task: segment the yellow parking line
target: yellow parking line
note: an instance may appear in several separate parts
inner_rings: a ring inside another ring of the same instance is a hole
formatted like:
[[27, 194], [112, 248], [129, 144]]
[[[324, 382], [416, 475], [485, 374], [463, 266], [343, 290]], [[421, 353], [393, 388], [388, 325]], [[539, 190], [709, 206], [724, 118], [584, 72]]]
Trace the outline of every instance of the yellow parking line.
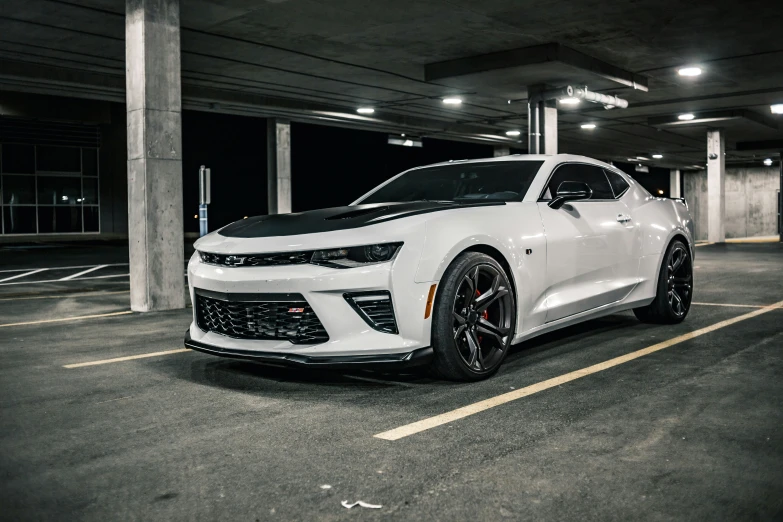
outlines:
[[[731, 307], [757, 308], [763, 308], [767, 305], [758, 305], [742, 304], [720, 303], [693, 302], [692, 305], [708, 306]], [[771, 306], [774, 307], [774, 305]]]
[[172, 350], [148, 353], [102, 360], [92, 361], [65, 365], [62, 367], [69, 369], [91, 366], [107, 364], [132, 360], [161, 356], [185, 352], [190, 351], [190, 350], [186, 348]]
[[440, 426], [501, 405], [566, 383], [625, 363], [714, 331], [757, 316], [768, 312], [783, 306], [782, 301], [737, 317], [719, 322], [707, 327], [700, 329], [625, 355], [618, 357], [516, 390], [506, 393], [457, 409], [374, 435], [374, 437], [386, 440], [393, 441]]
[[121, 312], [116, 312], [83, 316], [68, 317], [64, 318], [42, 320], [36, 321], [14, 323], [0, 324], [0, 328], [6, 327], [17, 326], [40, 324], [58, 322], [76, 321], [77, 320], [97, 318], [108, 317], [130, 314], [133, 312], [131, 311], [119, 311]]

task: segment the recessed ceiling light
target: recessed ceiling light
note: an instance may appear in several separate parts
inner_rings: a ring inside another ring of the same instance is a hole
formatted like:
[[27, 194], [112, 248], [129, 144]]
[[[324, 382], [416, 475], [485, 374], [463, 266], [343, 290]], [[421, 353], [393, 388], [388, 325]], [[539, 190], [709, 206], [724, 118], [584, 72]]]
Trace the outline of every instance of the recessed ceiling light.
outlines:
[[592, 129], [596, 128], [596, 125], [592, 123], [584, 123], [586, 124], [582, 124], [581, 127], [583, 129]]
[[654, 154], [653, 153], [652, 158], [656, 159], [660, 159], [664, 157], [663, 156], [662, 154]]
[[569, 97], [567, 98], [563, 98], [558, 101], [561, 103], [567, 105], [575, 105], [580, 103], [580, 99], [578, 98], [573, 97]]
[[504, 133], [508, 136], [512, 136], [513, 137], [518, 136], [522, 133], [518, 130], [509, 130]]
[[442, 100], [444, 104], [453, 105], [459, 105], [462, 103], [462, 99], [458, 97], [447, 97]]
[[770, 106], [771, 112], [774, 114], [783, 114], [783, 104], [774, 104]]
[[767, 166], [771, 166], [773, 162], [771, 158], [767, 158], [762, 162]]
[[357, 113], [362, 114], [373, 114], [374, 112], [374, 108], [368, 107], [361, 107], [357, 109]]
[[695, 118], [694, 114], [690, 113], [683, 113], [685, 114], [680, 114], [678, 117], [679, 120], [688, 121], [688, 120], [692, 120]]
[[683, 67], [678, 70], [679, 75], [684, 76], [698, 76], [702, 73], [702, 69], [698, 67]]

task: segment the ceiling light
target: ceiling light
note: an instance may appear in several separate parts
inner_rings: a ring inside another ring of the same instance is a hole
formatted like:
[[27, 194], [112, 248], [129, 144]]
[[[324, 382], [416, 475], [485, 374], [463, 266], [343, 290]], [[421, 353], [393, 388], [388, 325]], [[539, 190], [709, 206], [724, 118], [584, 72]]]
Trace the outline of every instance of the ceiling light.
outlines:
[[443, 103], [449, 105], [459, 105], [462, 103], [462, 99], [458, 97], [446, 97], [448, 98], [443, 98]]
[[663, 195], [664, 193], [664, 191], [660, 189], [659, 188], [658, 193], [659, 195]]
[[567, 98], [563, 98], [559, 100], [560, 103], [568, 105], [575, 105], [580, 103], [580, 99], [578, 98], [573, 97], [569, 97]]
[[656, 159], [660, 159], [664, 157], [663, 156], [662, 154], [654, 154], [653, 153], [652, 158]]
[[771, 112], [774, 114], [783, 114], [783, 103], [781, 104], [774, 104], [770, 106]]
[[636, 160], [645, 161], [649, 161], [649, 158], [642, 156], [638, 156], [637, 155]]
[[681, 120], [685, 121], [692, 120], [695, 118], [694, 114], [690, 113], [686, 113], [678, 115], [678, 119]]
[[596, 128], [596, 125], [592, 123], [585, 123], [587, 124], [582, 124], [581, 127], [583, 129], [592, 129]]
[[518, 130], [507, 130], [505, 134], [512, 137], [518, 136], [522, 133]]
[[767, 166], [771, 166], [773, 162], [771, 158], [767, 158], [762, 162]]
[[698, 67], [683, 67], [678, 70], [679, 75], [684, 76], [698, 76], [702, 74], [702, 69]]
[[357, 109], [357, 113], [362, 114], [373, 114], [374, 112], [374, 108], [368, 107], [361, 107]]

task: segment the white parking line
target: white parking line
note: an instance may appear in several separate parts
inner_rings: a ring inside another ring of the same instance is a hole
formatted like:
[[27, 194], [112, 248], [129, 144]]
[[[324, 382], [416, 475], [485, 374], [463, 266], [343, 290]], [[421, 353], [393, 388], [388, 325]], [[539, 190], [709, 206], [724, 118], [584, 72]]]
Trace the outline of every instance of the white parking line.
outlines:
[[[67, 270], [74, 269], [89, 268], [97, 265], [79, 265], [77, 266], [53, 267], [46, 267], [40, 268], [43, 270]], [[31, 270], [33, 268], [24, 268], [20, 269], [12, 269], [0, 270], [0, 273], [17, 272], [22, 272]], [[109, 263], [102, 266], [128, 266], [130, 263]]]
[[97, 279], [105, 279], [109, 278], [126, 277], [130, 274], [117, 274], [115, 275], [109, 275], [99, 276], [85, 277], [77, 279], [70, 279], [66, 281], [59, 279], [48, 280], [38, 281], [23, 281], [7, 283], [0, 283], [0, 286], [15, 285], [25, 284], [29, 285], [36, 284], [49, 283], [64, 282], [81, 281]]
[[109, 266], [105, 264], [103, 265], [99, 265], [77, 273], [60, 279], [60, 281], [65, 281], [74, 279], [82, 275], [96, 271], [103, 268]]
[[11, 280], [24, 277], [47, 270], [46, 268], [41, 268], [43, 269], [38, 269], [30, 271], [2, 279], [0, 279], [0, 283]]
[[651, 346], [584, 368], [478, 402], [438, 415], [424, 419], [374, 435], [375, 438], [393, 441], [431, 429], [531, 395], [614, 367], [692, 339], [779, 308], [783, 305], [782, 301], [727, 320], [714, 324]]

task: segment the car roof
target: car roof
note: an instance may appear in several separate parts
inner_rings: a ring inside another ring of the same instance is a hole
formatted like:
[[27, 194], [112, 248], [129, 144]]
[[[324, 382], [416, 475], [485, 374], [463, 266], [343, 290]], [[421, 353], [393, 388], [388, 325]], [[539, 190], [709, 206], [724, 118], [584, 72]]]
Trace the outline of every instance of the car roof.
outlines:
[[548, 162], [553, 165], [564, 162], [583, 162], [596, 164], [601, 166], [612, 167], [611, 165], [596, 159], [580, 155], [564, 154], [547, 155], [541, 154], [515, 154], [513, 155], [475, 159], [470, 159], [452, 160], [416, 167], [416, 169], [437, 166], [453, 164], [466, 164], [492, 162], [523, 161], [537, 161]]

